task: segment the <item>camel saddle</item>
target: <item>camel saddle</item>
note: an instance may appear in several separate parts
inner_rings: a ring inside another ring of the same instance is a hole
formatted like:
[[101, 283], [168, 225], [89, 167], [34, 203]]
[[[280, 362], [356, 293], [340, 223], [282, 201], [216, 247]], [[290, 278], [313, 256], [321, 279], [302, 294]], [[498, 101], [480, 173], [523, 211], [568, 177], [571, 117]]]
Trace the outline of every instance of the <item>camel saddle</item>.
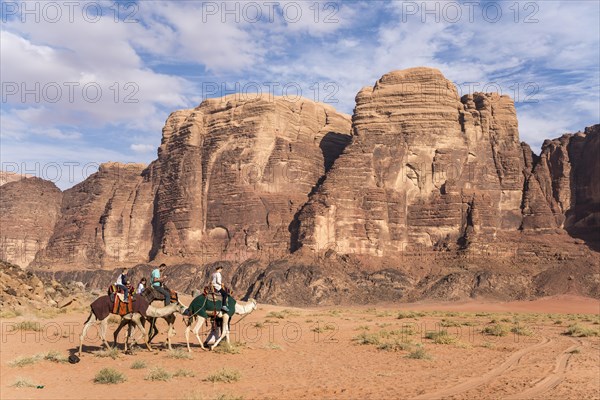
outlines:
[[[209, 285], [204, 287], [203, 291], [203, 295], [207, 298], [207, 300], [211, 301], [213, 296], [219, 296], [219, 300], [221, 298], [221, 294], [219, 291], [215, 290], [213, 286]], [[233, 291], [229, 288], [222, 284], [222, 288], [227, 292], [228, 296], [232, 296], [233, 295]]]
[[[114, 293], [120, 294], [124, 294], [124, 292], [120, 287], [115, 284], [111, 284], [108, 288], [107, 293], [108, 295], [112, 295]], [[128, 289], [130, 294], [132, 294], [135, 292], [134, 291], [133, 287], [129, 286]]]
[[134, 300], [133, 296], [130, 296], [129, 302], [124, 302], [124, 293], [113, 293], [110, 298], [113, 303], [112, 312], [114, 314], [121, 316], [132, 313], [134, 308]]
[[[175, 291], [165, 286], [163, 286], [164, 289], [168, 290], [170, 294], [170, 298], [172, 302], [176, 302], [179, 300], [178, 297], [178, 293]], [[160, 297], [158, 291], [153, 287], [155, 286], [151, 286], [147, 287], [150, 288], [153, 292], [154, 297]]]

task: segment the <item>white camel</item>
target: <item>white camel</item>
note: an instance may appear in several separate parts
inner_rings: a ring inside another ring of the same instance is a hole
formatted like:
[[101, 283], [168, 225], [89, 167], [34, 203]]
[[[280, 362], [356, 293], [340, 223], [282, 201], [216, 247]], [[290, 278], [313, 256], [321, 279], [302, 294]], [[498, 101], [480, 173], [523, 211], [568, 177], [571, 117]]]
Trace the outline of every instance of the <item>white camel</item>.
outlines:
[[[184, 323], [186, 324], [185, 335], [188, 352], [192, 351], [190, 347], [189, 338], [189, 334], [193, 321], [197, 321], [193, 329], [193, 331], [202, 349], [205, 350], [204, 343], [199, 336], [199, 332], [206, 319], [197, 313], [186, 320], [184, 317]], [[225, 337], [227, 345], [230, 346], [229, 331], [229, 314], [218, 311], [215, 318], [222, 318], [223, 327], [221, 333], [217, 339], [215, 331], [211, 331], [208, 340], [216, 338], [215, 342], [209, 346], [212, 351]], [[257, 302], [253, 299], [251, 299], [247, 302], [238, 301], [235, 305], [235, 314], [240, 315], [248, 314], [257, 309]]]
[[[148, 321], [155, 321], [150, 323], [155, 323], [157, 319], [161, 318], [165, 320], [169, 325], [167, 337], [168, 350], [172, 350], [170, 337], [175, 335], [174, 323], [176, 318], [175, 313], [179, 313], [182, 314], [187, 307], [178, 301], [176, 303], [172, 303], [168, 306], [162, 307], [157, 307], [150, 305], [146, 315]], [[129, 340], [135, 332], [135, 329], [140, 327], [136, 324], [129, 322], [124, 347], [124, 351], [128, 351], [128, 346]], [[123, 320], [114, 333], [114, 346], [116, 346], [117, 336], [125, 324]], [[144, 340], [145, 336], [144, 320], [142, 317], [141, 322], [141, 330]], [[168, 307], [176, 307], [176, 311], [164, 310]], [[151, 338], [147, 341], [147, 347], [151, 348], [150, 342]], [[148, 336], [151, 335], [150, 331], [149, 329]]]
[[[111, 313], [111, 301], [107, 300], [108, 296], [102, 296], [91, 304], [92, 309], [85, 323], [80, 337], [79, 356], [81, 356], [84, 338], [90, 326], [100, 321], [100, 335], [103, 345], [110, 350], [111, 347], [106, 340], [106, 333], [108, 321], [108, 317]], [[143, 318], [142, 313], [137, 310], [136, 311], [125, 315], [121, 317], [121, 321], [114, 334], [115, 345], [117, 336], [121, 329], [127, 324], [129, 324], [128, 333], [125, 344], [126, 351], [132, 326], [139, 328], [143, 336], [144, 343], [149, 351], [151, 348], [147, 341], [145, 330], [142, 322]], [[181, 313], [185, 310], [185, 306], [178, 302], [165, 307], [155, 307], [146, 303], [147, 307], [145, 314], [150, 317], [161, 318], [177, 312]]]

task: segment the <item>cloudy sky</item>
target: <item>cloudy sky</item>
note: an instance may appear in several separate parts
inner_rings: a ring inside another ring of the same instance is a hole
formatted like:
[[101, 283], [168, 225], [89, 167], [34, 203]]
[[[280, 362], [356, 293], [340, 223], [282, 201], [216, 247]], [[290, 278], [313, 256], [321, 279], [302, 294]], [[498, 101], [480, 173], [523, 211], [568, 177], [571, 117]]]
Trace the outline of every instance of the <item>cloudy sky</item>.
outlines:
[[363, 86], [371, 85], [387, 71], [417, 66], [438, 67], [464, 94], [476, 91], [502, 91], [515, 99], [519, 119], [521, 139], [531, 144], [537, 153], [544, 139], [579, 130], [600, 121], [600, 2], [596, 1], [353, 1], [159, 2], [149, 1], [41, 2], [1, 1], [0, 71], [2, 84], [0, 156], [3, 170], [32, 173], [54, 181], [63, 189], [73, 186], [105, 161], [149, 162], [155, 159], [164, 122], [172, 110], [197, 106], [204, 99], [237, 92], [248, 93], [259, 91], [292, 97], [299, 95], [331, 104], [339, 110], [352, 114], [355, 93]]

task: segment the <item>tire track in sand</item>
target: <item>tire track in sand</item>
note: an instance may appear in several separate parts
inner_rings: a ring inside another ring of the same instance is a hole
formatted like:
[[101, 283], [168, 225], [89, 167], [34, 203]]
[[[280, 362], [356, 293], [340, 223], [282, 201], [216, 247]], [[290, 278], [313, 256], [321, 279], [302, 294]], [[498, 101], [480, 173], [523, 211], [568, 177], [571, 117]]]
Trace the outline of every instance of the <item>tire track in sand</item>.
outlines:
[[422, 394], [413, 398], [414, 400], [423, 399], [437, 399], [452, 396], [475, 388], [488, 383], [499, 376], [512, 367], [518, 364], [523, 356], [531, 352], [539, 349], [551, 343], [551, 339], [543, 336], [541, 341], [533, 345], [520, 350], [509, 356], [502, 364], [479, 377], [463, 382], [451, 387], [438, 390], [433, 392]]
[[554, 369], [532, 387], [522, 392], [504, 398], [505, 400], [530, 399], [538, 396], [556, 387], [565, 379], [568, 363], [574, 351], [585, 345], [583, 340], [569, 339], [577, 343], [577, 344], [570, 347], [563, 351], [556, 359], [555, 365]]

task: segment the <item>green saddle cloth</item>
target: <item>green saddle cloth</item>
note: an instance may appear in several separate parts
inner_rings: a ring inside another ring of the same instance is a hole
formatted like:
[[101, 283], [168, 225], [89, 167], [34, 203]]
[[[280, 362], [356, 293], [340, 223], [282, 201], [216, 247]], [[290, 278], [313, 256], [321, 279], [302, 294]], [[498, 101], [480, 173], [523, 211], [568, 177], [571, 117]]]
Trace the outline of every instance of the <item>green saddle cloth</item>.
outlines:
[[[190, 315], [199, 315], [204, 318], [214, 317], [213, 316], [216, 312], [220, 311], [222, 307], [222, 298], [220, 294], [214, 297], [210, 295], [200, 295], [193, 299], [193, 300], [189, 307]], [[226, 313], [231, 317], [235, 312], [235, 307], [236, 301], [230, 296], [228, 296], [227, 301], [227, 306], [229, 311]]]

